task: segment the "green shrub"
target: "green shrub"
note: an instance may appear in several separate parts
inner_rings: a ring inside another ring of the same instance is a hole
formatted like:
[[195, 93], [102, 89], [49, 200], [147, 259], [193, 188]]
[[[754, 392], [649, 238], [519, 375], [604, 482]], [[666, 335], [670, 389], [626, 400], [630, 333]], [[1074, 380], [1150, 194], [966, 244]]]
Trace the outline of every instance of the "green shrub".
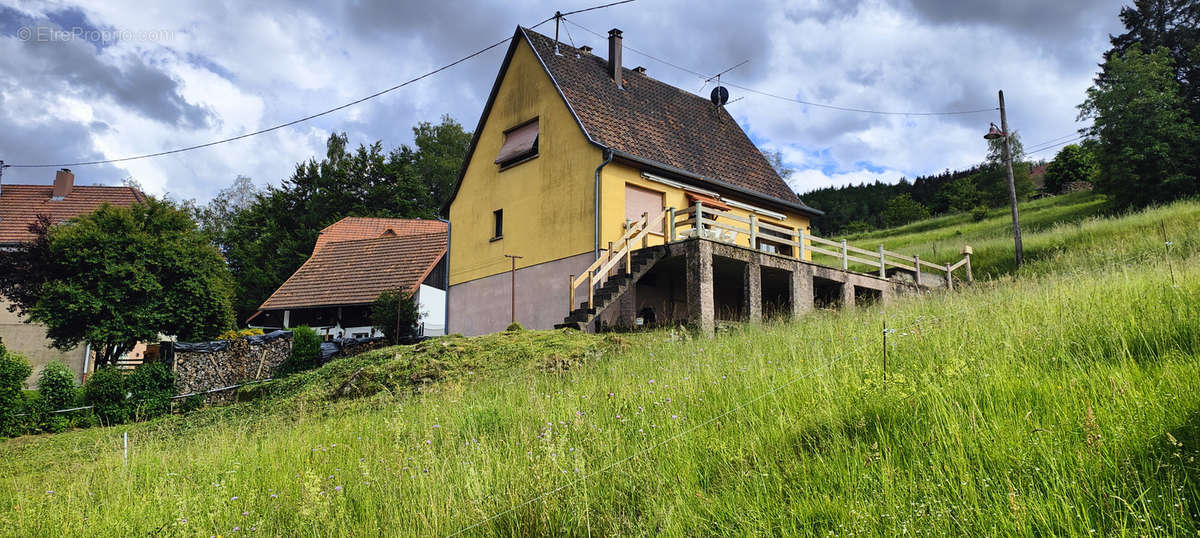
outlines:
[[321, 352], [320, 348], [321, 338], [316, 331], [306, 326], [301, 326], [293, 329], [292, 347], [288, 357], [280, 367], [276, 375], [280, 376], [307, 370], [319, 366]]
[[524, 330], [523, 326], [518, 322], [512, 322], [506, 327], [505, 332], [519, 332]]
[[131, 394], [130, 404], [133, 417], [137, 420], [145, 420], [170, 413], [171, 398], [175, 395], [176, 389], [174, 374], [167, 365], [161, 362], [150, 362], [140, 365], [126, 380], [128, 390]]
[[222, 332], [217, 338], [217, 340], [232, 340], [247, 336], [255, 336], [264, 334], [263, 330], [259, 328], [248, 328], [246, 329], [232, 329]]
[[74, 374], [65, 363], [59, 360], [52, 360], [44, 367], [37, 383], [39, 393], [41, 397], [52, 410], [59, 410], [74, 407], [76, 402], [76, 389], [74, 379]]
[[27, 361], [20, 355], [8, 352], [0, 342], [0, 437], [20, 435], [22, 431], [22, 420], [18, 415], [23, 412], [25, 405], [25, 399], [22, 393], [24, 383], [32, 371]]
[[75, 389], [74, 374], [64, 362], [57, 360], [53, 360], [44, 367], [37, 382], [39, 397], [38, 401], [43, 407], [44, 416], [39, 425], [42, 430], [49, 432], [60, 432], [66, 429], [69, 421], [67, 415], [62, 413], [53, 413], [53, 411], [75, 407], [77, 393]]
[[198, 410], [204, 406], [204, 394], [195, 394], [182, 399], [178, 407], [178, 412], [185, 414]]
[[978, 222], [982, 221], [987, 218], [989, 212], [989, 208], [985, 205], [980, 204], [975, 206], [971, 209], [971, 214], [973, 221]]
[[384, 291], [375, 300], [370, 308], [370, 320], [374, 328], [381, 331], [387, 339], [393, 343], [412, 342], [419, 335], [417, 331], [420, 315], [415, 299], [411, 293], [400, 291]]
[[93, 410], [96, 416], [103, 424], [118, 424], [128, 421], [130, 414], [128, 398], [128, 384], [124, 374], [111, 365], [97, 369], [88, 379], [84, 386], [85, 404], [94, 406]]

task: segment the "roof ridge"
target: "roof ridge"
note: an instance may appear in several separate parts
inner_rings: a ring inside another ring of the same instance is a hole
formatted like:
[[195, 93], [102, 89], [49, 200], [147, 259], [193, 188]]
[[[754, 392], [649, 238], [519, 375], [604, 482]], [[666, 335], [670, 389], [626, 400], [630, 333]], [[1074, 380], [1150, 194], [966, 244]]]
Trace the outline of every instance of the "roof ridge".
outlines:
[[349, 239], [326, 242], [324, 246], [347, 243], [386, 240], [414, 240], [428, 237], [429, 236], [445, 236], [448, 232], [425, 232], [416, 234], [392, 235], [363, 238]]

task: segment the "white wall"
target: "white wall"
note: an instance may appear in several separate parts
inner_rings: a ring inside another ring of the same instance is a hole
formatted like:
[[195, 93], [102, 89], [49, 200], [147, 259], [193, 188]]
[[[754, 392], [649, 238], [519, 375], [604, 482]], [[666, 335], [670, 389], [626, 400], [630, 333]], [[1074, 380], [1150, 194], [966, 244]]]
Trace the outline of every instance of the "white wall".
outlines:
[[421, 315], [420, 319], [425, 328], [424, 336], [436, 336], [445, 335], [446, 319], [446, 291], [422, 284], [419, 289], [417, 299], [418, 310]]

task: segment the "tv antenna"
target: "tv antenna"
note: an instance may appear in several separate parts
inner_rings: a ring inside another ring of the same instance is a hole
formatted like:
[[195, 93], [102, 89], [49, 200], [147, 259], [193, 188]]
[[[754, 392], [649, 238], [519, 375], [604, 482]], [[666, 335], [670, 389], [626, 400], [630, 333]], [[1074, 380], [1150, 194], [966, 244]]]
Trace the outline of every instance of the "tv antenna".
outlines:
[[729, 101], [729, 93], [727, 89], [720, 84], [720, 77], [724, 74], [737, 68], [751, 61], [747, 59], [712, 76], [705, 80], [701, 90], [710, 82], [716, 80], [716, 85], [710, 94], [710, 100], [717, 106], [725, 106]]

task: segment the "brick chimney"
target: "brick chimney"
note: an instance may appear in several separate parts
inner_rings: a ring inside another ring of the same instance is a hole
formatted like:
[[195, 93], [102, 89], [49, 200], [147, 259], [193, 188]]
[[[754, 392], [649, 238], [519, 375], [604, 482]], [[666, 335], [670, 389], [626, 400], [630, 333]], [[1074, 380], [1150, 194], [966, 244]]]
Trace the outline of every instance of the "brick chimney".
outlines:
[[57, 171], [53, 186], [52, 199], [61, 200], [65, 198], [72, 191], [74, 180], [74, 175], [70, 169], [64, 168]]
[[618, 29], [614, 28], [609, 31], [608, 45], [608, 55], [610, 75], [613, 80], [617, 83], [618, 88], [622, 88], [622, 32]]

